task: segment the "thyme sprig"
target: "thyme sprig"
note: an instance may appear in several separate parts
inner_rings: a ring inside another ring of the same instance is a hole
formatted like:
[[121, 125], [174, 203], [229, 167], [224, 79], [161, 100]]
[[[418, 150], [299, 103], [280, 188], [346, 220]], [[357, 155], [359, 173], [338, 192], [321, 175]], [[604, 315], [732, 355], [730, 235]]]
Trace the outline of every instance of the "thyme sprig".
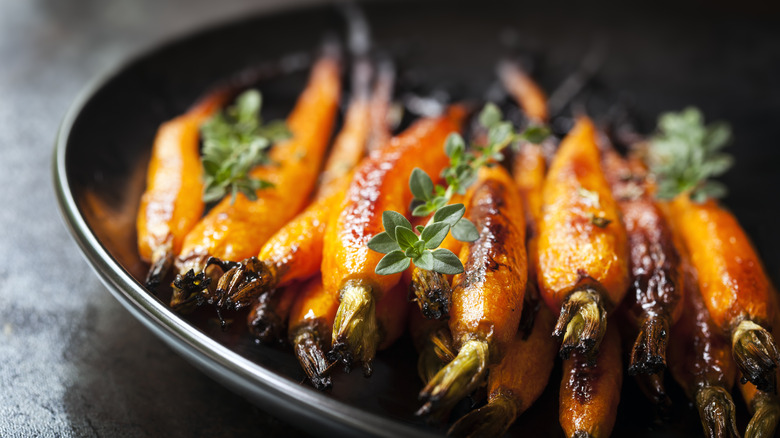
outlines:
[[255, 166], [269, 163], [267, 151], [273, 143], [289, 138], [291, 134], [283, 121], [274, 121], [264, 124], [260, 115], [262, 96], [258, 90], [248, 90], [237, 97], [235, 105], [217, 113], [204, 123], [201, 130], [203, 141], [202, 163], [204, 171], [204, 189], [203, 198], [204, 202], [214, 202], [229, 194], [233, 203], [238, 193], [242, 193], [250, 200], [257, 199], [257, 190], [273, 187], [270, 182], [251, 177], [250, 172]]
[[703, 115], [699, 109], [691, 107], [677, 113], [671, 112], [663, 114], [659, 118], [657, 134], [651, 139], [647, 157], [651, 170], [658, 182], [658, 188], [656, 196], [662, 199], [670, 199], [682, 193], [688, 192], [694, 202], [702, 202], [708, 198], [718, 198], [726, 195], [726, 188], [722, 183], [708, 179], [724, 174], [733, 164], [733, 157], [720, 151], [731, 141], [731, 130], [728, 124], [721, 122], [705, 125]]
[[546, 127], [533, 126], [520, 133], [516, 133], [511, 123], [504, 120], [500, 110], [494, 104], [488, 103], [480, 113], [479, 121], [488, 131], [486, 146], [472, 145], [476, 152], [467, 151], [464, 139], [457, 133], [450, 134], [445, 142], [444, 148], [451, 164], [440, 174], [447, 186], [434, 185], [432, 178], [420, 168], [415, 168], [410, 175], [409, 186], [414, 198], [412, 205], [412, 216], [421, 217], [434, 214], [425, 226], [417, 226], [415, 231], [409, 221], [400, 213], [393, 211], [382, 212], [384, 231], [374, 236], [368, 243], [369, 248], [385, 255], [376, 266], [375, 273], [382, 275], [388, 275], [404, 271], [413, 261], [417, 268], [449, 275], [462, 273], [464, 268], [459, 258], [448, 249], [438, 248], [450, 232], [455, 239], [471, 243], [479, 238], [479, 233], [474, 224], [464, 217], [465, 206], [459, 203], [447, 205], [455, 194], [463, 194], [475, 182], [479, 168], [503, 160], [503, 150], [511, 144], [523, 140], [539, 143], [550, 134]]

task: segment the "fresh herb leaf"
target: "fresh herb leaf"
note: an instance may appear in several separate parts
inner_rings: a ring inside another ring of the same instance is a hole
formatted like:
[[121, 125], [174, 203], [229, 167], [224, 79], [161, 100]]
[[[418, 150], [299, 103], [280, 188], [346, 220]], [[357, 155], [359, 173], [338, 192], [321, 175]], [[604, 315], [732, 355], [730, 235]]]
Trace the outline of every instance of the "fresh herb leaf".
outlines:
[[400, 250], [398, 251], [394, 251], [386, 255], [380, 260], [375, 269], [375, 272], [380, 275], [389, 275], [401, 272], [408, 268], [411, 260]]
[[251, 177], [250, 172], [255, 166], [268, 162], [267, 150], [273, 143], [291, 137], [283, 121], [275, 121], [263, 126], [260, 114], [263, 96], [256, 90], [250, 90], [241, 94], [236, 100], [235, 105], [217, 113], [203, 124], [201, 131], [203, 142], [202, 164], [204, 172], [204, 202], [214, 202], [231, 193], [232, 203], [239, 192], [251, 200], [257, 199], [257, 190], [273, 187], [272, 183]]
[[465, 213], [465, 208], [464, 204], [453, 204], [444, 206], [437, 210], [433, 217], [433, 222], [443, 222], [451, 226], [453, 226], [462, 218]]
[[397, 212], [393, 211], [384, 211], [382, 215], [383, 226], [386, 232], [395, 240], [396, 238], [396, 230], [398, 227], [403, 228], [410, 230], [412, 229], [411, 223], [401, 214]]
[[421, 234], [420, 238], [425, 242], [425, 249], [435, 249], [441, 244], [448, 234], [450, 230], [450, 224], [443, 222], [435, 222], [425, 227]]
[[409, 248], [413, 248], [415, 243], [419, 241], [419, 237], [414, 232], [411, 228], [405, 228], [400, 226], [396, 228], [396, 240], [398, 244], [402, 250], [406, 250]]
[[387, 254], [393, 251], [399, 250], [401, 249], [399, 245], [396, 241], [393, 236], [386, 232], [381, 232], [373, 237], [369, 240], [368, 245], [369, 249], [380, 253]]
[[474, 224], [469, 220], [465, 218], [461, 218], [451, 229], [452, 234], [455, 239], [464, 242], [471, 242], [476, 241], [479, 237], [479, 233]]
[[648, 155], [648, 161], [652, 173], [656, 176], [658, 190], [656, 196], [662, 199], [670, 199], [682, 193], [688, 193], [693, 201], [702, 202], [708, 198], [717, 198], [726, 195], [726, 186], [708, 179], [724, 174], [734, 162], [731, 156], [720, 152], [731, 140], [731, 129], [726, 123], [715, 123], [705, 126], [703, 114], [697, 108], [688, 108], [678, 113], [665, 113], [659, 118], [657, 134], [651, 139]]
[[434, 265], [431, 270], [448, 275], [455, 275], [464, 272], [464, 268], [459, 258], [451, 251], [447, 249], [441, 248], [431, 252], [434, 260]]
[[428, 174], [419, 168], [415, 168], [412, 172], [410, 177], [409, 184], [412, 193], [415, 199], [427, 201], [431, 198], [434, 187], [433, 181]]
[[429, 270], [433, 270], [435, 267], [435, 259], [431, 251], [425, 251], [417, 257], [412, 260], [417, 268], [422, 269]]

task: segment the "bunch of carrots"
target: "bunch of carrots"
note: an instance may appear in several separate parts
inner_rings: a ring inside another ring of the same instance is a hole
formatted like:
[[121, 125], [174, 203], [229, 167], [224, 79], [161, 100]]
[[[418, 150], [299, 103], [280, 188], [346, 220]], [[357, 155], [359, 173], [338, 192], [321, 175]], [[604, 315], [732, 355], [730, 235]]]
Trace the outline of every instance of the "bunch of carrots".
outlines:
[[329, 147], [341, 97], [341, 55], [331, 47], [312, 65], [308, 83], [285, 123], [261, 123], [258, 95], [240, 94], [241, 85], [218, 87], [184, 114], [161, 125], [155, 140], [137, 223], [140, 256], [152, 266], [146, 284], [153, 291], [170, 275], [173, 279], [171, 307], [182, 312], [207, 303], [222, 312], [248, 307], [248, 330], [262, 342], [288, 341], [313, 387], [328, 389], [335, 364], [361, 368], [368, 377], [377, 351], [388, 347], [408, 329], [419, 353], [418, 371], [424, 384], [418, 415], [444, 419], [458, 402], [486, 385], [487, 402], [451, 425], [452, 436], [500, 436], [542, 394], [558, 355], [564, 362], [560, 388], [560, 424], [567, 437], [609, 437], [616, 418], [624, 366], [656, 404], [668, 403], [662, 377], [667, 369], [698, 408], [706, 436], [738, 436], [731, 393], [736, 380], [753, 416], [744, 436], [771, 436], [780, 417], [775, 381], [780, 354], [771, 332], [780, 325], [775, 292], [753, 246], [733, 215], [710, 197], [719, 191], [705, 179], [725, 170], [725, 158], [718, 151], [729, 135], [723, 128], [705, 127], [695, 110], [665, 117], [656, 136], [632, 147], [627, 157], [620, 155], [590, 119], [582, 114], [559, 142], [549, 134], [546, 95], [516, 63], [502, 62], [498, 76], [525, 116], [521, 132], [490, 103], [479, 113], [471, 146], [460, 136], [472, 113], [467, 105], [451, 105], [439, 116], [421, 118], [397, 135], [391, 125], [394, 69], [358, 57], [352, 65], [350, 97], [340, 130]]

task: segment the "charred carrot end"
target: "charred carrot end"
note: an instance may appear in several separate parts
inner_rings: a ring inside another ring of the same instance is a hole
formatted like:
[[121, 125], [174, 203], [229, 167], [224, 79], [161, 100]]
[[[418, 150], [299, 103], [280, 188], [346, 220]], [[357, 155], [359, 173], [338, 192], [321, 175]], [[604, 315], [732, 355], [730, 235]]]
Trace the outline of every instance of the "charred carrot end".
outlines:
[[560, 354], [563, 359], [568, 359], [573, 351], [577, 350], [587, 357], [589, 361], [593, 362], [606, 329], [607, 320], [606, 313], [600, 294], [591, 288], [570, 293], [561, 309], [561, 312], [553, 333], [554, 337], [563, 338]]
[[363, 367], [364, 375], [370, 376], [372, 372], [371, 363], [375, 355], [380, 339], [376, 314], [376, 304], [371, 287], [359, 280], [350, 280], [342, 288], [340, 292], [340, 303], [333, 326], [332, 341], [333, 347], [328, 355], [330, 360], [334, 362], [341, 362], [345, 368], [348, 373], [354, 363], [360, 363]]
[[763, 392], [758, 392], [752, 401], [751, 405], [751, 409], [754, 413], [748, 425], [744, 435], [745, 438], [769, 438], [775, 436], [775, 431], [780, 420], [780, 402], [777, 396]]
[[211, 257], [205, 266], [219, 265], [225, 272], [218, 280], [215, 292], [217, 306], [238, 309], [249, 305], [262, 294], [270, 291], [276, 284], [277, 277], [275, 268], [272, 264], [261, 261], [254, 256], [239, 263], [227, 262]]
[[184, 312], [189, 311], [201, 304], [211, 282], [211, 279], [203, 272], [195, 274], [194, 270], [190, 269], [184, 275], [178, 274], [171, 284], [173, 292], [170, 304], [171, 308], [177, 312]]
[[780, 353], [773, 337], [767, 330], [752, 321], [745, 319], [739, 323], [732, 333], [732, 349], [735, 361], [742, 374], [741, 383], [751, 382], [761, 391], [772, 393], [776, 393], [776, 377], [775, 370], [780, 362]]
[[659, 315], [652, 315], [645, 320], [636, 339], [632, 349], [629, 368], [628, 370], [630, 375], [644, 374], [655, 374], [663, 371], [666, 367], [666, 353], [668, 341], [669, 327], [669, 318]]
[[292, 338], [294, 352], [299, 362], [307, 376], [317, 390], [326, 390], [332, 388], [332, 380], [328, 374], [330, 363], [323, 348], [324, 342], [320, 335], [321, 329], [317, 320], [310, 320], [300, 326], [294, 330]]
[[487, 363], [489, 355], [489, 347], [487, 342], [483, 340], [470, 340], [464, 343], [455, 359], [437, 373], [420, 393], [420, 398], [426, 401], [415, 414], [419, 416], [440, 413], [449, 409], [475, 389], [483, 380], [488, 371]]
[[433, 271], [420, 269], [415, 267], [412, 272], [412, 281], [410, 287], [415, 297], [415, 299], [423, 315], [427, 318], [438, 319], [442, 319], [447, 317], [449, 313], [449, 308], [451, 303], [452, 291], [451, 287], [444, 275]]
[[500, 393], [490, 400], [488, 404], [466, 415], [456, 422], [448, 431], [448, 435], [453, 437], [462, 438], [495, 437], [503, 436], [516, 419], [519, 413], [519, 404], [514, 397], [506, 395], [505, 393]]
[[247, 324], [250, 332], [258, 340], [263, 343], [272, 343], [281, 342], [286, 338], [285, 334], [290, 310], [294, 300], [297, 296], [299, 291], [299, 287], [294, 286], [270, 292], [256, 300], [247, 317]]
[[172, 240], [170, 238], [167, 242], [156, 249], [152, 258], [154, 261], [149, 270], [145, 281], [145, 285], [150, 291], [155, 292], [162, 280], [169, 271], [173, 263]]
[[695, 403], [698, 409], [704, 432], [707, 437], [740, 437], [736, 425], [735, 406], [730, 394], [723, 387], [715, 386], [704, 386], [697, 391], [695, 398]]

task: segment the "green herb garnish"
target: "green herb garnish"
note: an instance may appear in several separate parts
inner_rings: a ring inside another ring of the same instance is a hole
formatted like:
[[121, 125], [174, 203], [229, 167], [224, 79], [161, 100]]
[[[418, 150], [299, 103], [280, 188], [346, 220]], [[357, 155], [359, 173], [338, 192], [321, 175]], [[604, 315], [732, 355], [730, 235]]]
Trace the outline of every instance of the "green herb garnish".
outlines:
[[262, 95], [256, 90], [250, 90], [241, 94], [236, 100], [235, 105], [217, 113], [202, 125], [201, 130], [203, 141], [202, 161], [204, 172], [204, 188], [203, 199], [205, 203], [217, 201], [231, 193], [231, 203], [235, 201], [237, 194], [242, 192], [249, 200], [257, 200], [257, 190], [274, 186], [270, 182], [250, 177], [249, 173], [255, 166], [269, 163], [267, 152], [274, 142], [286, 139], [291, 135], [283, 121], [273, 121], [264, 125], [260, 116], [260, 111], [262, 104]]
[[464, 139], [457, 133], [449, 134], [444, 146], [446, 155], [450, 158], [450, 164], [441, 174], [448, 186], [434, 185], [432, 178], [421, 169], [415, 168], [410, 176], [409, 186], [414, 198], [412, 215], [419, 217], [434, 215], [425, 226], [418, 226], [415, 231], [409, 221], [400, 213], [393, 211], [382, 212], [384, 231], [374, 236], [368, 243], [368, 247], [374, 251], [386, 254], [376, 266], [375, 273], [382, 275], [388, 275], [404, 271], [413, 261], [417, 268], [450, 275], [462, 273], [465, 267], [452, 251], [439, 247], [450, 231], [455, 239], [471, 243], [479, 238], [479, 233], [474, 224], [464, 217], [466, 207], [462, 204], [448, 204], [454, 194], [464, 194], [476, 179], [479, 168], [503, 159], [503, 150], [512, 143], [523, 140], [539, 143], [550, 134], [546, 127], [534, 126], [519, 134], [515, 132], [510, 122], [505, 122], [499, 108], [489, 102], [481, 112], [479, 118], [481, 124], [488, 129], [488, 143], [485, 147], [472, 146], [478, 153], [467, 151]]
[[658, 190], [656, 196], [662, 199], [670, 199], [686, 191], [695, 202], [702, 202], [708, 198], [718, 198], [726, 195], [726, 188], [722, 183], [708, 179], [724, 174], [733, 164], [733, 159], [730, 155], [720, 152], [731, 140], [731, 130], [728, 124], [720, 122], [705, 125], [703, 116], [700, 110], [690, 107], [678, 113], [665, 113], [659, 118], [658, 132], [651, 140], [648, 155], [648, 163], [658, 182]]

